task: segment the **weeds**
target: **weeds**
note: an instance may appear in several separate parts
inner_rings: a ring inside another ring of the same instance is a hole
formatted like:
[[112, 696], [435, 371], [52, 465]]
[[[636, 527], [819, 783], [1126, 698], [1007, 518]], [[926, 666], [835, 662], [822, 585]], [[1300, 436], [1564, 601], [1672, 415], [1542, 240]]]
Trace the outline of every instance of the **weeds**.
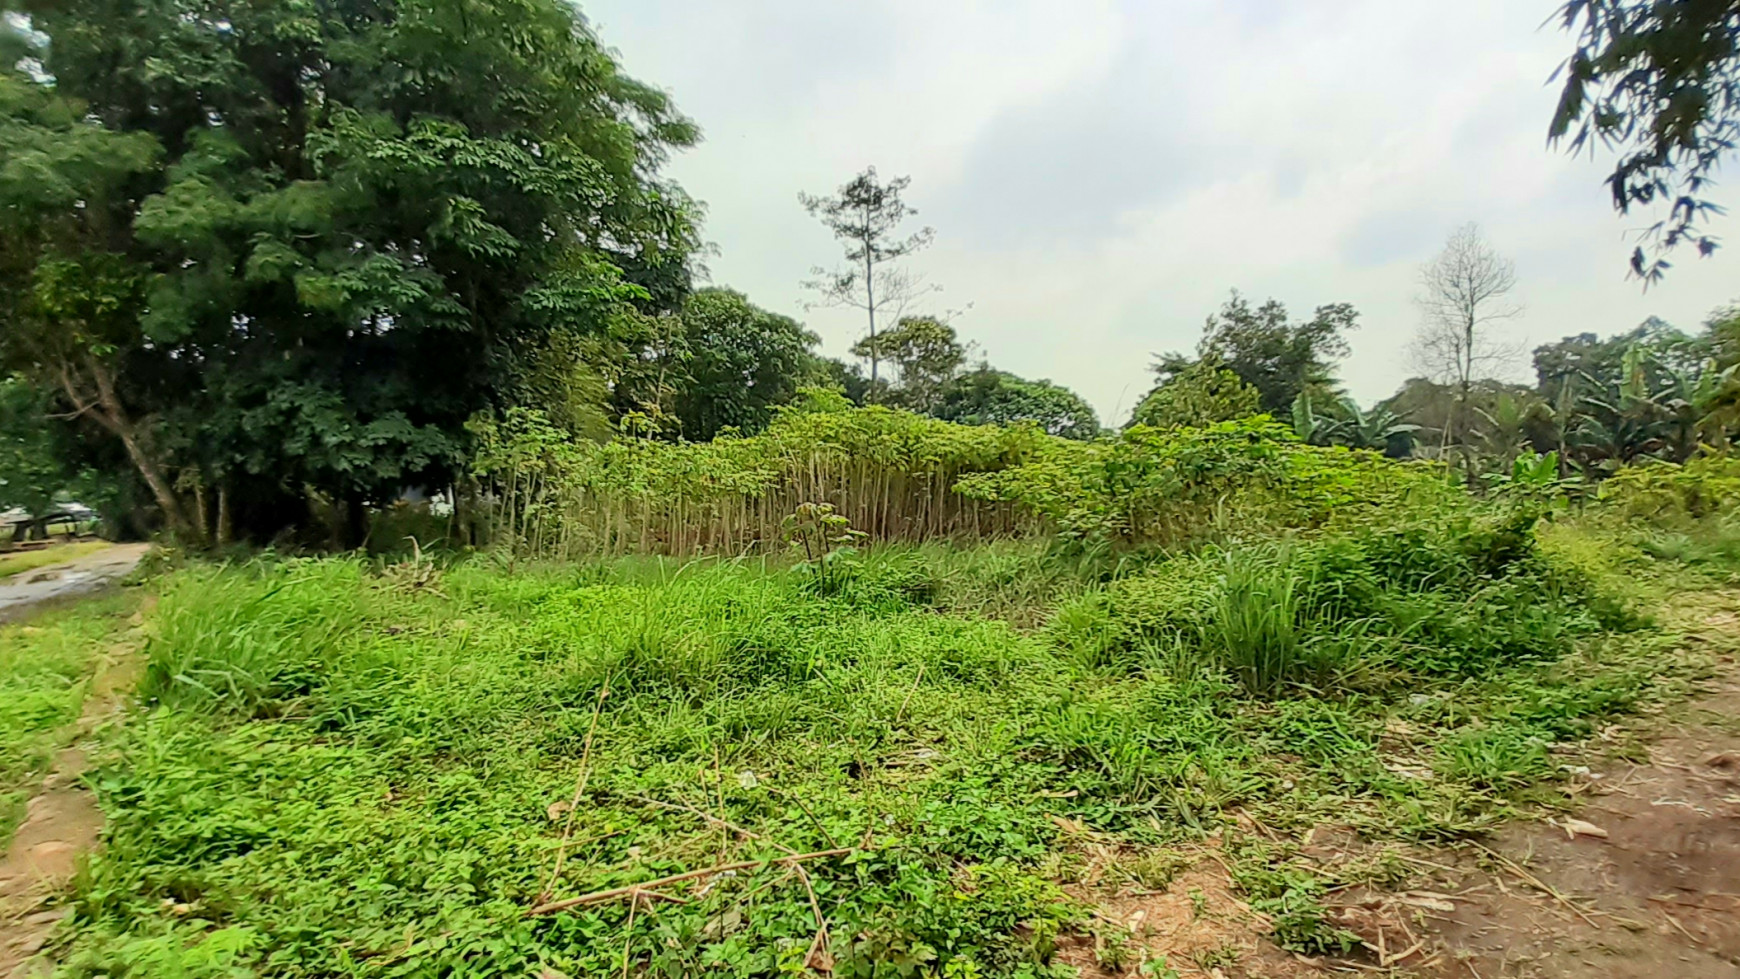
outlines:
[[[1098, 885], [1157, 890], [1178, 886], [1168, 846], [1217, 836], [1241, 896], [1274, 921], [1276, 940], [1304, 954], [1344, 954], [1355, 940], [1324, 915], [1325, 881], [1284, 841], [1327, 819], [1376, 839], [1445, 839], [1486, 828], [1560, 774], [1550, 747], [1670, 693], [1695, 666], [1626, 607], [1703, 569], [1652, 558], [1599, 523], [1538, 525], [1538, 510], [1456, 504], [1407, 518], [1345, 512], [1271, 540], [1209, 539], [1159, 554], [1080, 538], [955, 549], [933, 543], [842, 552], [837, 514], [815, 507], [810, 553], [683, 561], [645, 557], [543, 565], [521, 555], [378, 567], [366, 559], [276, 560], [171, 571], [149, 630], [143, 712], [116, 733], [93, 780], [110, 821], [105, 845], [75, 888], [76, 914], [63, 949], [67, 975], [522, 976], [546, 970], [570, 976], [782, 975], [825, 961], [837, 976], [1055, 976], [1059, 935], [1089, 933], [1084, 853], [1115, 853]], [[532, 904], [644, 883], [736, 864], [665, 899], [589, 903], [528, 919]], [[1094, 952], [1108, 964], [1169, 974], [1116, 930], [1100, 930]], [[1278, 449], [1287, 466], [1317, 465], [1324, 497], [1365, 464]], [[796, 874], [781, 857], [843, 851]], [[1260, 840], [1235, 828], [1247, 816], [1276, 831]], [[1383, 484], [1398, 493], [1423, 491], [1412, 473]], [[1349, 872], [1385, 881], [1403, 870], [1377, 865]]]

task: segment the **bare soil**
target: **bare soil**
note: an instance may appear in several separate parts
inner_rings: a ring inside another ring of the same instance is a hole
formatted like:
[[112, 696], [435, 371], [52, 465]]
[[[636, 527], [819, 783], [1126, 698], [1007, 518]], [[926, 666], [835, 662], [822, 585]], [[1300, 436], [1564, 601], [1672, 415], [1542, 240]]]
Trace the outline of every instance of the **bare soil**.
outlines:
[[39, 953], [59, 922], [71, 909], [55, 904], [77, 871], [80, 859], [98, 845], [104, 820], [92, 793], [80, 782], [88, 763], [79, 742], [118, 714], [139, 675], [137, 630], [148, 607], [133, 617], [134, 632], [108, 649], [91, 679], [78, 723], [68, 733], [68, 745], [56, 754], [53, 770], [45, 779], [40, 792], [28, 802], [25, 821], [18, 827], [7, 852], [0, 859], [0, 978], [20, 979], [51, 974], [53, 964]]
[[[1700, 695], [1662, 715], [1611, 728], [1589, 749], [1592, 757], [1641, 735], [1646, 761], [1596, 763], [1571, 783], [1575, 812], [1513, 823], [1487, 838], [1465, 846], [1408, 848], [1402, 856], [1419, 874], [1404, 891], [1350, 888], [1328, 900], [1336, 924], [1362, 937], [1361, 955], [1347, 960], [1309, 959], [1279, 949], [1268, 938], [1269, 922], [1238, 899], [1211, 852], [1158, 894], [1103, 884], [1077, 894], [1098, 904], [1097, 918], [1187, 979], [1309, 979], [1356, 974], [1424, 979], [1740, 979], [1740, 663], [1725, 655]], [[1061, 954], [1087, 978], [1132, 974], [1131, 955], [1107, 957], [1103, 934], [1064, 937]], [[1321, 826], [1308, 837], [1306, 851], [1346, 858], [1375, 850], [1344, 827]], [[1740, 628], [1740, 617], [1723, 611], [1703, 620], [1704, 629], [1724, 633], [1728, 649]]]

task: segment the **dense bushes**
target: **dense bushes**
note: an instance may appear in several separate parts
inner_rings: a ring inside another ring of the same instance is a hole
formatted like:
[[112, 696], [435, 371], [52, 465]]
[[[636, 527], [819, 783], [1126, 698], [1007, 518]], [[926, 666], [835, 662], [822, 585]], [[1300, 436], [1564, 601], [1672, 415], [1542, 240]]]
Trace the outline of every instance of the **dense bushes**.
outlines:
[[1475, 676], [1515, 663], [1547, 660], [1565, 653], [1575, 637], [1628, 623], [1625, 611], [1598, 593], [1582, 571], [1546, 558], [1535, 543], [1532, 512], [1501, 510], [1478, 518], [1466, 513], [1436, 522], [1391, 528], [1365, 527], [1309, 539], [1222, 545], [1172, 559], [1062, 607], [1047, 629], [1057, 644], [1093, 667], [1197, 666], [1228, 672], [1252, 693], [1273, 694], [1294, 686], [1325, 690], [1386, 685], [1418, 675]]
[[838, 396], [821, 391], [797, 407], [782, 409], [765, 434], [747, 437], [723, 437], [707, 443], [668, 443], [632, 439], [601, 443], [574, 442], [545, 424], [536, 413], [517, 409], [501, 421], [474, 424], [481, 445], [476, 467], [493, 506], [492, 522], [514, 546], [533, 554], [567, 557], [601, 553], [730, 554], [782, 547], [781, 522], [803, 503], [830, 503], [858, 529], [881, 541], [914, 541], [937, 538], [972, 540], [1019, 534], [1034, 523], [1012, 504], [967, 498], [952, 491], [961, 476], [1016, 465], [1053, 440], [1034, 427], [961, 426], [883, 407], [852, 409]]
[[1043, 531], [1074, 541], [1121, 547], [1178, 547], [1213, 539], [1233, 526], [1308, 529], [1364, 518], [1403, 506], [1456, 506], [1468, 500], [1433, 467], [1392, 462], [1374, 453], [1302, 445], [1285, 427], [1262, 416], [1198, 429], [1132, 428], [1118, 437], [1087, 443], [1048, 436], [1036, 426], [963, 426], [881, 407], [855, 409], [825, 392], [781, 413], [765, 434], [696, 444], [624, 440], [601, 444], [571, 441], [526, 410], [473, 426], [482, 446], [477, 467], [497, 525], [523, 551], [556, 556], [631, 552], [737, 554], [778, 545], [780, 521], [804, 502], [827, 502], [874, 541], [984, 540]]

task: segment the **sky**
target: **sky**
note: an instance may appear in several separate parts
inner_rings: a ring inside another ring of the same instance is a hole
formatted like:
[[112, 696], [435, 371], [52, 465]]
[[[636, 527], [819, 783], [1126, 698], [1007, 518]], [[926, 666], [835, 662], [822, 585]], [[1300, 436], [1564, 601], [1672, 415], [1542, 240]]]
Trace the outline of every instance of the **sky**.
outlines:
[[[1519, 350], [1579, 332], [1620, 333], [1655, 315], [1688, 330], [1740, 295], [1740, 244], [1702, 260], [1685, 251], [1665, 282], [1645, 290], [1625, 265], [1644, 216], [1617, 216], [1603, 183], [1603, 161], [1547, 148], [1544, 137], [1558, 91], [1549, 78], [1570, 49], [1549, 0], [771, 0], [580, 0], [585, 14], [631, 75], [666, 90], [703, 131], [703, 142], [673, 158], [666, 171], [705, 205], [708, 281], [745, 292], [757, 305], [802, 319], [837, 357], [865, 330], [861, 311], [809, 308], [802, 282], [813, 266], [837, 264], [840, 246], [798, 203], [798, 192], [829, 193], [870, 164], [883, 176], [909, 175], [913, 225], [935, 227], [935, 244], [907, 260], [909, 269], [942, 288], [931, 300], [993, 366], [1078, 390], [1109, 424], [1121, 423], [1150, 386], [1153, 354], [1193, 349], [1205, 320], [1235, 288], [1254, 300], [1277, 298], [1299, 317], [1322, 303], [1351, 302], [1362, 315], [1340, 377], [1366, 403], [1390, 395], [1409, 375], [1419, 270], [1457, 226], [1474, 220], [1494, 246], [1515, 261], [1523, 315], [1507, 326]], [[1713, 225], [1740, 238], [1740, 212]], [[1529, 377], [1526, 352], [1510, 368], [1516, 380]]]

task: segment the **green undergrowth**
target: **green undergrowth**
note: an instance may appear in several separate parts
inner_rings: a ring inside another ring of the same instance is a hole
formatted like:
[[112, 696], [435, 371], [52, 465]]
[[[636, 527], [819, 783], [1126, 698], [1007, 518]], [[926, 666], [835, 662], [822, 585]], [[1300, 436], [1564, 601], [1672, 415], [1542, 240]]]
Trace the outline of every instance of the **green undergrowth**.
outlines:
[[[836, 976], [1057, 975], [1056, 936], [1090, 928], [1088, 908], [1065, 895], [1057, 869], [1076, 844], [1071, 826], [1151, 851], [1224, 832], [1243, 813], [1282, 833], [1333, 820], [1375, 838], [1439, 840], [1477, 833], [1566, 775], [1560, 748], [1654, 697], [1681, 672], [1671, 632], [1636, 615], [1646, 594], [1615, 562], [1668, 563], [1581, 527], [1545, 527], [1504, 509], [1448, 520], [1117, 560], [1043, 545], [886, 549], [845, 556], [822, 576], [788, 562], [630, 560], [530, 567], [477, 558], [440, 569], [341, 558], [185, 568], [166, 577], [149, 633], [141, 713], [117, 734], [93, 780], [110, 821], [104, 847], [78, 882], [62, 951], [67, 976], [147, 976], [600, 976], [634, 974], [767, 976], [802, 970], [823, 913]], [[1224, 836], [1235, 881], [1291, 949], [1334, 952], [1347, 941], [1321, 914], [1322, 883], [1281, 848]], [[739, 860], [780, 854], [850, 849], [806, 864], [815, 906], [800, 874], [775, 866], [668, 889], [689, 903], [611, 901], [528, 918], [540, 895], [570, 896]], [[561, 879], [549, 880], [569, 820], [573, 823]], [[564, 811], [584, 775], [582, 804]]]
[[78, 719], [86, 689], [86, 683], [103, 648], [121, 632], [138, 601], [135, 593], [121, 593], [90, 600], [75, 608], [62, 608], [41, 614], [24, 623], [0, 624], [0, 851], [4, 851], [24, 813], [24, 803], [41, 782], [56, 749], [62, 746], [68, 726]]

